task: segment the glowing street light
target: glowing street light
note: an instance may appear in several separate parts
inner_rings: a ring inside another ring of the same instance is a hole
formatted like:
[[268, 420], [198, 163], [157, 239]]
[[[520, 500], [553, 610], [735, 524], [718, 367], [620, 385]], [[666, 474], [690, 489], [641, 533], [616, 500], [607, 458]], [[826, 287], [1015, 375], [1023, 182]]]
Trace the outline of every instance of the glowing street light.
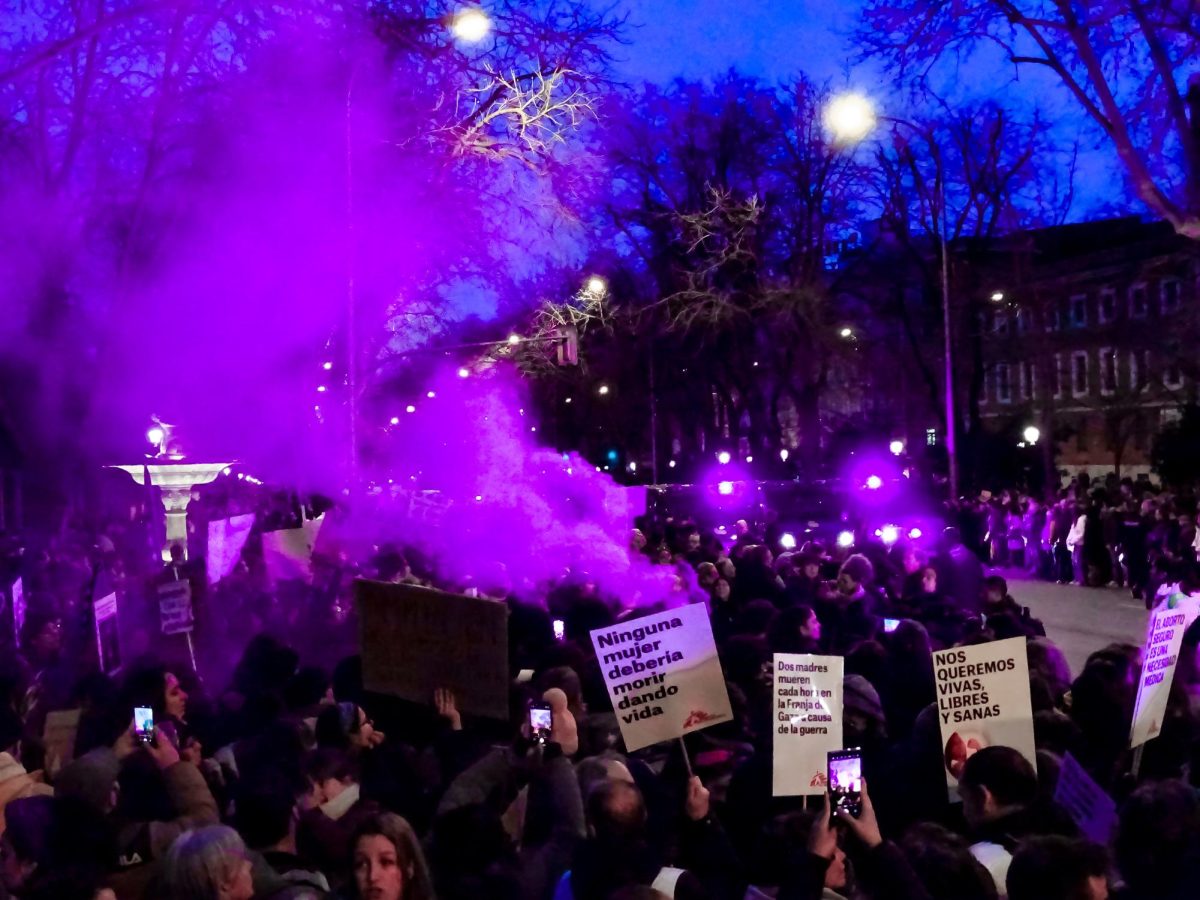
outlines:
[[484, 11], [476, 7], [461, 9], [453, 17], [451, 28], [453, 35], [458, 39], [468, 43], [479, 43], [487, 37], [491, 30], [492, 24], [490, 19]]
[[868, 98], [860, 93], [850, 92], [834, 97], [826, 107], [823, 118], [825, 126], [838, 144], [852, 144], [862, 140], [876, 127], [876, 115], [874, 106]]
[[1030, 425], [1025, 428], [1022, 435], [1026, 443], [1032, 445], [1037, 443], [1040, 438], [1040, 430], [1036, 426]]
[[890, 452], [895, 456], [899, 456], [903, 454], [904, 450], [904, 442], [898, 439], [890, 442], [889, 447]]

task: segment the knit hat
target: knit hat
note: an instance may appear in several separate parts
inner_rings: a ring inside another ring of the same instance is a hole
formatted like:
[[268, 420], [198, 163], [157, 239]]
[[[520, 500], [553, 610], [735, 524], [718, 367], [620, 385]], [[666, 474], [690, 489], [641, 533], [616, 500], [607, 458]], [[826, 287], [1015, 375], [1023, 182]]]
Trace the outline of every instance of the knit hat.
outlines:
[[860, 554], [854, 554], [847, 558], [841, 568], [839, 574], [846, 574], [858, 584], [870, 584], [874, 578], [874, 568], [870, 561], [864, 556]]
[[843, 714], [856, 714], [881, 726], [886, 726], [886, 717], [877, 691], [867, 679], [860, 675], [846, 675], [843, 684]]
[[107, 747], [100, 747], [90, 751], [67, 765], [58, 776], [56, 787], [58, 795], [79, 799], [102, 814], [107, 812], [111, 803], [113, 787], [117, 780], [120, 768], [120, 764], [114, 751]]

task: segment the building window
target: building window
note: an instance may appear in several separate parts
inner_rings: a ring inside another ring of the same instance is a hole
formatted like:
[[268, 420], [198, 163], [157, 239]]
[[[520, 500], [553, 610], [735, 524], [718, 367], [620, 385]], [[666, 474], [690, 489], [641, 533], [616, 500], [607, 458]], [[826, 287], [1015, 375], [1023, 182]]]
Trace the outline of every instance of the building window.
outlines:
[[1050, 383], [1053, 397], [1056, 399], [1061, 399], [1063, 395], [1063, 360], [1061, 354], [1054, 354], [1051, 370]]
[[1179, 309], [1180, 303], [1180, 281], [1173, 279], [1166, 279], [1161, 284], [1161, 312], [1165, 315], [1173, 313]]
[[1059, 305], [1057, 300], [1053, 300], [1045, 306], [1045, 323], [1046, 331], [1051, 332], [1059, 330], [1060, 326], [1060, 314]]
[[1148, 307], [1147, 288], [1145, 284], [1137, 284], [1130, 287], [1130, 316], [1134, 318], [1144, 318], [1147, 314]]
[[1070, 298], [1069, 306], [1070, 318], [1070, 325], [1074, 328], [1082, 328], [1087, 326], [1087, 295], [1075, 295]]
[[1151, 374], [1149, 350], [1130, 352], [1130, 388], [1136, 391], [1142, 391], [1149, 387]]
[[1009, 365], [1005, 363], [999, 363], [996, 367], [996, 398], [999, 403], [1004, 404], [1011, 403], [1012, 398], [1011, 391], [1011, 377]]
[[1116, 318], [1116, 310], [1117, 306], [1116, 293], [1112, 288], [1105, 288], [1100, 292], [1098, 302], [1098, 319], [1100, 323], [1104, 324], [1113, 322]]
[[929, 447], [936, 447], [938, 442], [937, 435], [937, 431], [933, 428], [926, 429], [925, 437], [926, 435], [926, 445]]
[[1089, 391], [1088, 355], [1086, 351], [1077, 351], [1071, 355], [1071, 376], [1072, 394], [1077, 397], [1087, 395]]
[[1173, 358], [1164, 366], [1163, 373], [1163, 383], [1166, 388], [1174, 390], [1182, 387], [1183, 381], [1183, 377], [1180, 365], [1177, 358]]
[[1028, 361], [1024, 361], [1020, 367], [1020, 396], [1023, 401], [1029, 401], [1036, 398], [1036, 368], [1032, 362]]
[[1100, 375], [1100, 390], [1102, 395], [1111, 395], [1117, 391], [1117, 354], [1115, 350], [1106, 347], [1099, 350]]

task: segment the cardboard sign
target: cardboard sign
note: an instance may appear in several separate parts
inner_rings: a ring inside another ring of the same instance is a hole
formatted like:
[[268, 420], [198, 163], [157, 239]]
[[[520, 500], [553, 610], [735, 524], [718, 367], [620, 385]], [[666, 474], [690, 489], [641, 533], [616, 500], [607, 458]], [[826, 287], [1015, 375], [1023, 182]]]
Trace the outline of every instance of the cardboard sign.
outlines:
[[507, 720], [509, 716], [508, 609], [504, 602], [468, 597], [416, 586], [356, 580], [355, 594], [360, 622], [364, 686], [369, 690], [394, 695], [416, 703], [431, 704], [435, 688], [449, 688], [455, 692], [459, 709], [465, 713]]
[[206, 566], [208, 583], [214, 585], [230, 574], [236, 565], [253, 527], [255, 520], [254, 514], [247, 514], [209, 522]]
[[162, 632], [166, 635], [171, 635], [192, 632], [194, 625], [190, 584], [186, 579], [164, 583], [157, 588]]
[[1017, 750], [1036, 768], [1036, 750], [1034, 737], [1026, 639], [1019, 637], [979, 645], [954, 648], [933, 653], [937, 694], [937, 707], [943, 745], [943, 760], [949, 787], [955, 791], [965, 762], [974, 752], [989, 746], [1006, 746]]
[[73, 759], [73, 753], [81, 715], [80, 708], [71, 710], [53, 711], [47, 714], [43, 735], [45, 750], [45, 774], [52, 779]]
[[311, 583], [312, 575], [312, 555], [324, 519], [323, 515], [313, 519], [304, 521], [300, 528], [266, 532], [262, 534], [263, 557], [269, 577], [274, 581], [301, 580]]
[[1088, 839], [1105, 846], [1109, 844], [1117, 824], [1118, 817], [1116, 804], [1079, 764], [1070, 753], [1065, 753], [1063, 760], [1053, 800], [1062, 807]]
[[111, 674], [117, 671], [121, 666], [117, 596], [115, 592], [110, 592], [93, 603], [98, 658], [101, 671], [106, 674]]
[[731, 707], [705, 604], [694, 604], [591, 632], [591, 636], [628, 752], [653, 744], [673, 739], [732, 718]]
[[1174, 594], [1151, 614], [1144, 653], [1144, 659], [1131, 726], [1130, 746], [1136, 748], [1159, 734], [1164, 716], [1184, 632], [1200, 611], [1200, 601], [1182, 594]]
[[844, 657], [789, 654], [774, 654], [774, 703], [773, 796], [818, 795], [825, 792], [827, 780], [827, 755], [829, 751], [842, 749], [842, 706]]

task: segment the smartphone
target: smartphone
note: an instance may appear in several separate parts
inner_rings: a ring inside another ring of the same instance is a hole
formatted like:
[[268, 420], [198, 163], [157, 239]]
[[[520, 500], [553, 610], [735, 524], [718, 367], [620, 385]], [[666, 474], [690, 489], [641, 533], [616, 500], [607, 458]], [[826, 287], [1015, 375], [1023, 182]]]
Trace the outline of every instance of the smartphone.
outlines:
[[543, 703], [532, 703], [528, 711], [530, 736], [536, 743], [543, 744], [549, 742], [552, 726], [552, 713], [549, 704]]
[[883, 618], [883, 629], [885, 633], [892, 633], [897, 629], [900, 623], [900, 619]]
[[150, 744], [154, 742], [155, 732], [154, 716], [152, 708], [135, 707], [134, 712], [134, 728], [136, 740], [143, 744]]
[[843, 810], [856, 818], [861, 814], [862, 804], [862, 770], [861, 747], [828, 752], [828, 782], [833, 810]]
[[562, 642], [565, 638], [565, 621], [560, 619], [555, 619], [553, 622], [553, 631], [555, 639]]

